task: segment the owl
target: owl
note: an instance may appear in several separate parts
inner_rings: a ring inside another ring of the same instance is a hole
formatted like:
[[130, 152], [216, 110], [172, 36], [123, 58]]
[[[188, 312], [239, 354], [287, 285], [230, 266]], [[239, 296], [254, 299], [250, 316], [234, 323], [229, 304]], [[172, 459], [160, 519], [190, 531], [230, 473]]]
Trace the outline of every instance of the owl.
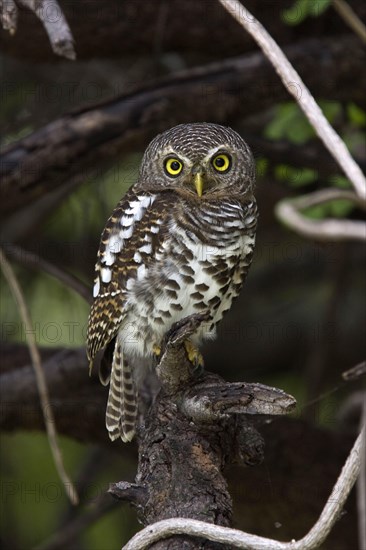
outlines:
[[164, 336], [174, 323], [192, 314], [203, 313], [206, 320], [186, 344], [187, 355], [194, 365], [200, 362], [199, 344], [206, 338], [215, 338], [216, 327], [239, 293], [252, 260], [257, 220], [257, 205], [253, 194], [255, 181], [255, 164], [250, 149], [243, 139], [232, 129], [211, 123], [181, 124], [155, 137], [144, 153], [137, 181], [116, 206], [103, 231], [97, 257], [93, 295], [94, 299], [89, 316], [87, 335], [87, 354], [91, 367], [97, 353], [101, 350], [111, 359], [111, 368], [107, 372], [100, 371], [101, 382], [110, 386], [106, 414], [106, 426], [112, 441], [121, 436], [123, 441], [130, 441], [135, 433], [137, 417], [137, 398], [132, 364], [143, 358], [153, 361], [153, 356], [159, 356], [161, 344]]

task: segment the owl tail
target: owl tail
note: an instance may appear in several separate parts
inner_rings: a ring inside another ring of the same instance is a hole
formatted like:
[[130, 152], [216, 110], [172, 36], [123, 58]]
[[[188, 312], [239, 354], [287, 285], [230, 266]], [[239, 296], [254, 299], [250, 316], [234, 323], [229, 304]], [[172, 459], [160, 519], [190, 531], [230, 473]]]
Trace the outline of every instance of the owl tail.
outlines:
[[115, 347], [113, 358], [110, 386], [106, 414], [106, 426], [109, 433], [109, 437], [113, 441], [119, 437], [125, 442], [132, 441], [135, 432], [137, 413], [137, 403], [133, 377], [131, 369], [127, 362], [123, 356], [121, 346], [117, 341]]

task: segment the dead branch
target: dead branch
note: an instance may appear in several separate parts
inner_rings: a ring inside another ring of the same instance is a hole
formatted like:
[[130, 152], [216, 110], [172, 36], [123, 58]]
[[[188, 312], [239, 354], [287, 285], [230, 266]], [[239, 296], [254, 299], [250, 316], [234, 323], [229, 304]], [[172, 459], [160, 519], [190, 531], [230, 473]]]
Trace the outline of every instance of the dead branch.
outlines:
[[366, 225], [364, 222], [345, 219], [331, 219], [313, 220], [305, 215], [301, 214], [301, 210], [333, 200], [349, 200], [362, 209], [366, 211], [366, 202], [358, 197], [352, 192], [334, 188], [335, 189], [325, 189], [299, 197], [281, 200], [275, 207], [275, 212], [278, 219], [287, 226], [298, 233], [306, 237], [321, 241], [333, 241], [366, 240]]
[[[198, 314], [175, 324], [167, 335], [165, 347], [157, 371], [162, 388], [143, 420], [143, 424], [138, 432], [139, 464], [135, 484], [120, 482], [111, 486], [110, 493], [119, 499], [129, 501], [137, 508], [140, 520], [145, 525], [170, 517], [178, 516], [197, 519], [218, 525], [230, 526], [232, 519], [232, 503], [223, 471], [226, 464], [235, 463], [251, 466], [260, 463], [263, 457], [263, 439], [248, 419], [249, 415], [285, 414], [294, 409], [295, 400], [280, 390], [256, 384], [226, 382], [217, 375], [191, 368], [183, 343], [205, 319], [204, 315]], [[185, 537], [176, 539], [156, 548], [181, 548], [184, 542], [186, 548], [197, 548], [197, 543]], [[203, 548], [216, 548], [212, 543], [201, 542]]]
[[[366, 550], [366, 439], [364, 436], [360, 451], [360, 473], [357, 482], [357, 500], [358, 522], [358, 534], [360, 550]], [[366, 428], [366, 392], [364, 392], [360, 420], [360, 429]]]
[[319, 137], [342, 168], [344, 172], [352, 183], [356, 192], [362, 199], [366, 200], [366, 180], [360, 168], [352, 157], [344, 142], [328, 122], [306, 85], [275, 41], [258, 20], [237, 0], [218, 0], [225, 8], [256, 41], [276, 70], [288, 92], [293, 96]]
[[[258, 528], [258, 514], [264, 516], [260, 528], [276, 537], [277, 530], [271, 527], [272, 523], [265, 518], [273, 506], [282, 507], [282, 519], [290, 525], [293, 512], [293, 484], [288, 484], [286, 471], [293, 471], [295, 478], [308, 468], [309, 459], [313, 465], [309, 478], [316, 491], [297, 500], [296, 511], [298, 515], [297, 526], [285, 530], [289, 538], [302, 536], [311, 521], [315, 521], [345, 459], [352, 444], [349, 430], [340, 432], [314, 428], [297, 418], [277, 417], [275, 421], [269, 422], [264, 415], [260, 430], [266, 441], [266, 465], [251, 469], [235, 467], [229, 474], [230, 492], [234, 499], [234, 520], [243, 530], [250, 531]], [[125, 445], [120, 442], [111, 443], [105, 430], [104, 421], [107, 393], [95, 373], [90, 379], [87, 375], [88, 367], [84, 349], [59, 349], [41, 348], [42, 361], [59, 434], [60, 433], [85, 443], [96, 443], [123, 456], [124, 461], [136, 462], [136, 445]], [[0, 381], [0, 399], [1, 405], [0, 428], [3, 433], [34, 430], [45, 431], [33, 369], [29, 363], [27, 347], [13, 344], [3, 344]], [[355, 506], [353, 500], [347, 505], [347, 511], [330, 535], [330, 542], [354, 546], [356, 542]], [[247, 495], [257, 495], [260, 491], [261, 497], [254, 507], [243, 504], [241, 491], [244, 486]], [[271, 487], [265, 481], [269, 468], [271, 473]], [[320, 455], [325, 459], [320, 463], [315, 460]], [[70, 542], [74, 530], [70, 522]], [[250, 455], [238, 459], [250, 461]], [[294, 444], [298, 452], [293, 452]]]
[[14, 35], [17, 27], [18, 15], [18, 10], [14, 0], [0, 0], [0, 20], [4, 30], [9, 31], [10, 35]]
[[[147, 86], [99, 105], [65, 115], [28, 136], [4, 148], [0, 160], [2, 183], [1, 212], [8, 215], [47, 194], [73, 182], [79, 183], [85, 180], [85, 176], [101, 170], [107, 161], [111, 161], [128, 149], [144, 148], [149, 140], [160, 131], [179, 123], [204, 120], [227, 124], [233, 123], [239, 118], [262, 110], [287, 97], [287, 93], [263, 54], [257, 53], [194, 69], [154, 82]], [[333, 39], [310, 40], [284, 49], [292, 64], [298, 67], [307, 83], [318, 96], [352, 100], [364, 104], [363, 89], [366, 85], [366, 76], [363, 68], [366, 63], [366, 54], [356, 37], [351, 36]], [[354, 86], [354, 74], [358, 74], [360, 78], [358, 85]], [[309, 60], [313, 58], [317, 59], [317, 71]], [[317, 78], [320, 71], [323, 79]]]
[[363, 22], [349, 4], [349, 3], [344, 0], [332, 0], [332, 4], [334, 8], [345, 22], [358, 36], [366, 44], [366, 28]]
[[339, 516], [360, 471], [362, 448], [365, 435], [365, 429], [363, 429], [356, 441], [328, 500], [317, 522], [307, 535], [300, 540], [286, 543], [249, 534], [240, 531], [206, 523], [196, 520], [177, 518], [165, 520], [148, 527], [136, 535], [124, 546], [124, 550], [142, 550], [164, 538], [185, 534], [206, 539], [246, 550], [312, 550], [318, 548], [323, 543]]
[[11, 265], [8, 262], [1, 248], [0, 249], [0, 264], [4, 275], [18, 308], [20, 316], [26, 327], [27, 333], [27, 342], [36, 378], [37, 388], [38, 391], [49, 444], [58, 474], [64, 486], [65, 491], [72, 504], [77, 505], [79, 501], [76, 490], [65, 468], [61, 451], [58, 444], [57, 433], [54, 416], [49, 397], [49, 393], [46, 380], [42, 366], [40, 353], [36, 344], [36, 340], [30, 315], [23, 294]]
[[[61, 8], [56, 0], [17, 0], [17, 3], [34, 13], [42, 23], [49, 39], [53, 52], [68, 59], [73, 60], [76, 58], [74, 47], [74, 40], [71, 31]], [[14, 35], [17, 29], [18, 17], [18, 7], [14, 0], [2, 0], [0, 7], [3, 14], [2, 20], [3, 28], [9, 31], [11, 35]]]
[[[243, 34], [240, 26], [218, 5], [217, 0], [206, 0], [202, 2], [187, 0], [183, 3], [179, 0], [162, 0], [157, 3], [144, 0], [104, 0], [102, 5], [96, 0], [58, 0], [59, 5], [76, 39], [77, 59], [90, 59], [99, 58], [120, 59], [127, 55], [151, 56], [156, 63], [163, 67], [164, 53], [173, 51], [182, 54], [199, 52], [208, 59], [242, 54], [253, 50], [253, 42], [248, 34]], [[338, 36], [348, 30], [341, 18], [331, 10], [316, 18], [309, 18], [301, 23], [301, 32], [297, 25], [285, 25], [278, 15], [277, 5], [272, 2], [263, 2], [259, 0], [248, 0], [247, 6], [262, 22], [271, 34], [282, 44], [286, 44], [301, 41], [304, 37], [318, 34]], [[42, 24], [38, 24], [35, 14], [18, 3], [17, 17], [18, 15], [17, 32], [13, 37], [6, 31], [0, 32], [3, 53], [25, 60], [30, 60], [34, 62], [55, 61], [47, 35]], [[361, 19], [365, 16], [366, 10], [363, 0], [353, 0], [352, 5]], [[3, 0], [5, 6], [16, 3], [12, 0]], [[210, 38], [214, 34], [215, 38], [214, 44]], [[96, 21], [98, 25], [98, 32], [95, 32]], [[292, 3], [287, 0], [284, 7]]]
[[90, 290], [81, 280], [66, 271], [44, 259], [32, 252], [26, 250], [16, 245], [7, 244], [4, 248], [6, 255], [22, 265], [41, 271], [50, 275], [62, 283], [62, 284], [78, 293], [82, 297], [84, 298], [87, 303], [92, 304], [92, 298]]
[[[106, 405], [106, 393], [96, 376], [88, 377], [88, 364], [84, 348], [64, 350], [55, 350], [51, 357], [43, 361], [43, 366], [47, 379], [47, 384], [49, 391], [49, 397], [59, 432], [79, 440], [109, 444], [104, 424], [103, 415]], [[14, 363], [12, 368], [8, 367], [1, 375], [0, 393], [2, 406], [0, 421], [0, 428], [4, 431], [13, 431], [21, 429], [30, 430], [44, 430], [44, 422], [39, 402], [36, 380], [32, 367], [25, 362], [23, 367]], [[14, 361], [17, 355], [18, 346], [11, 345], [3, 346], [3, 357], [6, 364], [8, 357]]]
[[72, 519], [65, 525], [57, 531], [46, 541], [35, 547], [35, 550], [62, 550], [67, 547], [72, 543], [91, 525], [92, 525], [102, 517], [111, 511], [116, 508], [116, 503], [107, 498], [104, 493], [96, 502], [89, 506], [86, 512]]
[[366, 375], [366, 361], [362, 361], [362, 362], [356, 365], [350, 369], [342, 373], [342, 378], [347, 381], [357, 380], [362, 377]]

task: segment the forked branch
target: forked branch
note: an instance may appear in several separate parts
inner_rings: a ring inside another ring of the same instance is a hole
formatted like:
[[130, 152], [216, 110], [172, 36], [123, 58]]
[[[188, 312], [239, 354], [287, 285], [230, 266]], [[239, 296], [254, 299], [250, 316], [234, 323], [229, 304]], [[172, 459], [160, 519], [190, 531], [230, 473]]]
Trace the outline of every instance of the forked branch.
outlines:
[[[197, 314], [176, 323], [168, 334], [160, 362], [156, 369], [161, 385], [161, 390], [143, 420], [143, 426], [138, 432], [139, 454], [139, 465], [135, 483], [119, 482], [111, 486], [110, 493], [118, 499], [132, 503], [137, 508], [140, 520], [145, 526], [176, 515], [226, 527], [232, 524], [232, 503], [223, 471], [227, 464], [234, 463], [250, 466], [260, 463], [263, 459], [264, 445], [262, 437], [248, 419], [254, 415], [279, 415], [289, 413], [295, 406], [294, 398], [275, 388], [242, 382], [228, 383], [218, 376], [193, 367], [188, 358], [185, 343], [205, 320], [205, 315]], [[186, 549], [197, 548], [197, 541], [185, 536], [172, 541], [165, 548], [181, 548], [184, 542]], [[214, 548], [215, 544], [204, 542], [204, 549]]]
[[183, 534], [203, 538], [233, 547], [249, 550], [310, 550], [318, 548], [326, 538], [339, 516], [351, 490], [358, 476], [360, 469], [363, 441], [365, 437], [365, 428], [363, 428], [350, 453], [339, 477], [327, 502], [318, 520], [311, 530], [302, 539], [286, 543], [242, 532], [237, 530], [189, 519], [181, 518], [168, 519], [154, 524], [144, 529], [136, 535], [124, 546], [123, 550], [142, 550], [162, 539]]

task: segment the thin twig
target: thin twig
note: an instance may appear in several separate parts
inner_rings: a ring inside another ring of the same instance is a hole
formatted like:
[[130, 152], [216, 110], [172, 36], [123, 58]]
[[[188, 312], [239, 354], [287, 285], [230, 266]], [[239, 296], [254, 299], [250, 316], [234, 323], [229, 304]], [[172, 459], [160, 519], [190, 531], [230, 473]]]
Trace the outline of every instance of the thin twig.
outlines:
[[[358, 528], [359, 546], [360, 550], [366, 550], [366, 442], [364, 436], [363, 440], [363, 444], [360, 452], [361, 458], [360, 473], [357, 482], [357, 500], [358, 522]], [[366, 392], [363, 395], [363, 400], [361, 418], [361, 428], [366, 425]]]
[[362, 361], [362, 362], [342, 373], [342, 378], [347, 381], [352, 381], [357, 380], [362, 377], [366, 375], [366, 361]]
[[8, 30], [12, 36], [15, 32], [17, 27], [18, 11], [16, 6], [14, 0], [0, 0], [0, 20], [4, 30]]
[[305, 537], [298, 541], [292, 541], [287, 543], [261, 537], [236, 530], [186, 518], [176, 518], [160, 521], [147, 527], [138, 533], [124, 546], [122, 550], [142, 550], [161, 539], [176, 535], [188, 535], [205, 538], [226, 545], [249, 550], [311, 550], [319, 547], [325, 539], [336, 522], [350, 491], [355, 483], [360, 469], [362, 442], [364, 435], [364, 428], [356, 441], [348, 457], [339, 477], [327, 502], [317, 522]]
[[36, 377], [43, 415], [49, 443], [57, 471], [64, 486], [66, 494], [74, 505], [78, 504], [79, 500], [76, 490], [64, 467], [62, 455], [58, 445], [54, 416], [49, 397], [45, 376], [42, 368], [40, 355], [38, 349], [31, 319], [22, 291], [12, 268], [5, 256], [2, 249], [0, 247], [0, 262], [3, 273], [19, 310], [19, 313], [26, 328], [27, 334], [27, 343]]
[[17, 0], [23, 5], [33, 12], [41, 21], [48, 35], [52, 49], [56, 54], [67, 58], [73, 61], [76, 57], [74, 46], [74, 39], [69, 26], [62, 10], [57, 1], [58, 0]]
[[59, 267], [42, 258], [36, 254], [28, 251], [16, 245], [7, 245], [5, 250], [7, 255], [18, 262], [34, 269], [40, 270], [47, 273], [61, 282], [67, 287], [72, 289], [80, 295], [87, 303], [92, 304], [92, 297], [89, 288], [80, 280], [71, 274], [63, 270]]
[[334, 8], [345, 22], [355, 33], [362, 41], [366, 43], [366, 28], [363, 22], [353, 10], [349, 4], [343, 0], [331, 0]]
[[366, 180], [360, 168], [352, 157], [345, 144], [329, 123], [297, 72], [292, 66], [283, 52], [257, 19], [237, 0], [218, 0], [225, 8], [256, 41], [276, 70], [289, 93], [293, 96], [318, 135], [352, 183], [358, 195], [362, 198], [366, 198]]
[[275, 213], [278, 219], [287, 226], [301, 235], [318, 240], [335, 241], [360, 240], [362, 241], [366, 240], [366, 223], [359, 221], [344, 219], [330, 219], [314, 220], [302, 214], [301, 210], [322, 204], [332, 200], [349, 200], [353, 202], [362, 209], [366, 208], [366, 202], [349, 190], [332, 189], [325, 189], [299, 197], [289, 199], [285, 199], [276, 204]]
[[65, 525], [57, 531], [47, 540], [36, 547], [35, 550], [57, 550], [64, 549], [71, 546], [89, 526], [93, 524], [99, 519], [113, 510], [118, 507], [118, 503], [110, 498], [109, 495], [105, 495], [100, 498], [81, 515], [72, 519]]

